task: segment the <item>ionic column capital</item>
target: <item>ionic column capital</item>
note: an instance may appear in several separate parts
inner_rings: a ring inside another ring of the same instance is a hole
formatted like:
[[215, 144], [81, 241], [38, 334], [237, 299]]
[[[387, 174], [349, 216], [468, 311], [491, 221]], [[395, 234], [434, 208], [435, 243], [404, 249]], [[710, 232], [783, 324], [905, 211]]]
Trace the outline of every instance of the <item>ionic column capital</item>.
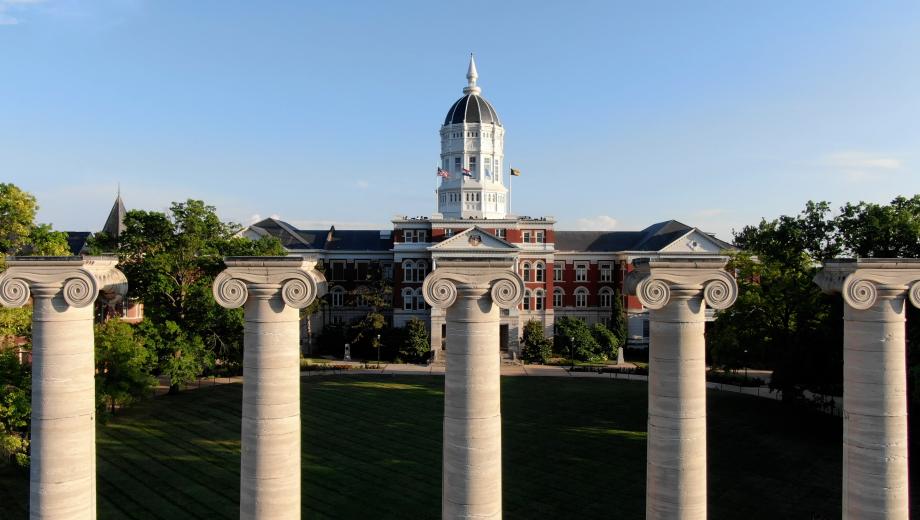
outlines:
[[836, 259], [825, 262], [823, 267], [813, 280], [826, 294], [841, 294], [846, 304], [855, 310], [865, 310], [871, 308], [881, 299], [889, 299], [902, 296], [906, 293], [913, 306], [920, 307], [920, 259]]
[[523, 279], [514, 271], [512, 262], [483, 261], [479, 262], [459, 262], [441, 261], [438, 268], [425, 277], [422, 290], [425, 301], [432, 307], [438, 309], [447, 309], [453, 305], [460, 291], [480, 291], [483, 295], [490, 293], [493, 302], [502, 309], [509, 309], [515, 307], [522, 301], [525, 289]]
[[0, 305], [8, 307], [20, 307], [26, 304], [31, 296], [39, 298], [50, 298], [61, 292], [68, 306], [79, 308], [91, 305], [101, 293], [106, 303], [113, 304], [121, 301], [127, 292], [127, 280], [123, 273], [115, 268], [118, 261], [114, 256], [87, 256], [85, 257], [12, 257], [7, 260], [7, 269], [0, 276]]
[[243, 306], [250, 296], [250, 288], [258, 287], [258, 295], [254, 292], [252, 296], [260, 297], [273, 295], [274, 291], [268, 290], [275, 286], [281, 291], [282, 300], [290, 307], [300, 309], [307, 307], [318, 297], [327, 293], [327, 283], [323, 275], [314, 269], [316, 260], [293, 257], [227, 257], [224, 261], [227, 268], [215, 278], [212, 288], [213, 295], [218, 304], [226, 308], [237, 308]]
[[674, 299], [687, 299], [702, 295], [707, 306], [716, 309], [724, 309], [729, 307], [735, 302], [738, 292], [737, 282], [724, 268], [729, 260], [726, 256], [700, 259], [685, 259], [651, 260], [646, 258], [634, 260], [634, 270], [627, 275], [625, 286], [628, 294], [636, 296], [645, 307], [655, 310], [662, 309]]

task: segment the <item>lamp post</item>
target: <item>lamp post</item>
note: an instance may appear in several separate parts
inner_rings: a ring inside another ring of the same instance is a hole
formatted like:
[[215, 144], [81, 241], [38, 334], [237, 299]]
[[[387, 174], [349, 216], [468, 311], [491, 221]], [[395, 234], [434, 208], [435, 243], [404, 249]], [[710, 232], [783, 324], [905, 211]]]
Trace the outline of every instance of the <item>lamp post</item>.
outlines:
[[381, 335], [377, 334], [376, 340], [377, 338], [377, 354], [378, 352], [377, 361], [377, 367], [379, 370], [380, 366], [380, 359], [381, 359], [380, 355], [381, 345], [380, 341]]
[[574, 372], [574, 338], [575, 337], [571, 336], [569, 337], [570, 343], [570, 347], [571, 365], [570, 372]]
[[746, 383], [748, 376], [747, 357], [748, 351], [747, 349], [744, 349], [743, 354], [744, 352], [744, 361], [743, 359], [744, 365], [744, 377]]

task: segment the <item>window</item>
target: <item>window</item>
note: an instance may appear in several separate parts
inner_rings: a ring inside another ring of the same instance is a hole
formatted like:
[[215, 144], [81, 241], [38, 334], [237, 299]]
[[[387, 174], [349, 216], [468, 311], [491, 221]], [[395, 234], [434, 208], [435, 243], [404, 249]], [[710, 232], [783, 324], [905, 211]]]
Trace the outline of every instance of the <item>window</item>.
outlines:
[[534, 293], [535, 305], [535, 310], [543, 310], [545, 307], [545, 291], [541, 289], [537, 289]]
[[405, 260], [403, 263], [403, 280], [407, 282], [412, 282], [416, 281], [415, 276], [415, 263], [410, 260]]
[[416, 242], [422, 243], [427, 242], [427, 231], [425, 230], [417, 230], [416, 233]]
[[532, 294], [529, 289], [524, 291], [524, 297], [522, 301], [522, 310], [526, 311], [531, 309], [531, 302]]
[[332, 264], [332, 280], [337, 281], [341, 281], [345, 280], [345, 261], [333, 261]]
[[605, 308], [612, 308], [613, 292], [609, 287], [604, 287], [598, 292], [599, 298], [599, 306]]
[[544, 243], [544, 231], [540, 230], [542, 231], [536, 231], [535, 234], [535, 241], [538, 243]]
[[575, 306], [579, 308], [587, 307], [588, 290], [584, 287], [580, 287], [574, 291], [575, 297]]
[[446, 229], [445, 232], [445, 237], [449, 238], [453, 236], [454, 236], [454, 230], [452, 229]]
[[564, 292], [560, 287], [555, 287], [553, 293], [553, 307], [564, 307]]
[[531, 239], [531, 232], [529, 231], [524, 231], [522, 234], [522, 242], [526, 243], [530, 243]]
[[403, 233], [403, 240], [406, 244], [407, 243], [415, 242], [415, 231], [413, 230], [404, 230]]
[[344, 304], [344, 300], [345, 290], [340, 286], [338, 286], [333, 288], [331, 292], [331, 303], [333, 307], [342, 307]]
[[367, 287], [362, 286], [358, 288], [355, 292], [354, 305], [358, 307], [364, 307], [369, 306], [369, 302], [367, 296], [368, 291]]
[[368, 275], [368, 262], [365, 261], [361, 262], [356, 262], [356, 280], [360, 281], [367, 280], [369, 276]]
[[460, 173], [460, 172], [462, 168], [462, 158], [460, 157], [455, 157], [454, 160], [454, 169], [455, 173]]
[[565, 262], [554, 262], [554, 281], [563, 281], [564, 275], [564, 270]]
[[427, 267], [427, 263], [423, 260], [418, 260], [416, 263], [416, 279], [415, 281], [419, 282], [423, 281], [426, 275]]
[[470, 157], [469, 160], [469, 169], [472, 174], [474, 178], [478, 177], [477, 162], [477, 158], [475, 157]]
[[530, 278], [531, 264], [528, 262], [524, 262], [522, 268], [522, 277], [525, 282], [528, 282], [532, 279]]
[[613, 274], [612, 265], [608, 263], [603, 263], [599, 265], [600, 271], [600, 282], [613, 282]]
[[383, 263], [381, 267], [382, 273], [383, 278], [387, 280], [393, 280], [393, 263]]
[[588, 263], [575, 263], [575, 282], [582, 282], [587, 281], [587, 277]]
[[505, 239], [506, 237], [506, 229], [496, 229], [495, 231], [495, 235], [501, 239]]
[[650, 323], [648, 319], [644, 319], [646, 320], [643, 320], [643, 338], [649, 338], [650, 336]]
[[541, 262], [537, 262], [534, 267], [535, 273], [535, 282], [545, 282], [545, 265]]
[[414, 291], [415, 307], [418, 310], [426, 310], [426, 303], [422, 294], [422, 290], [423, 289], [419, 288]]
[[413, 310], [414, 306], [414, 293], [413, 289], [409, 288], [405, 288], [402, 290], [403, 308], [405, 310]]

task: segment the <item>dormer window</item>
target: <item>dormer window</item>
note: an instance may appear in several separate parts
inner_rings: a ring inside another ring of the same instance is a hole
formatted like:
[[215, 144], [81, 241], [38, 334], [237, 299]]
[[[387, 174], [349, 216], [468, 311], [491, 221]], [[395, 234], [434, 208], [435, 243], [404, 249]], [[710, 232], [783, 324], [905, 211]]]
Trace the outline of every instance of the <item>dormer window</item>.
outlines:
[[536, 231], [535, 234], [535, 238], [537, 243], [544, 243], [544, 231], [540, 230], [542, 231]]
[[522, 242], [525, 243], [530, 243], [531, 241], [531, 232], [529, 231], [524, 231], [522, 234]]
[[413, 230], [405, 230], [404, 233], [404, 242], [407, 243], [415, 242], [415, 231]]

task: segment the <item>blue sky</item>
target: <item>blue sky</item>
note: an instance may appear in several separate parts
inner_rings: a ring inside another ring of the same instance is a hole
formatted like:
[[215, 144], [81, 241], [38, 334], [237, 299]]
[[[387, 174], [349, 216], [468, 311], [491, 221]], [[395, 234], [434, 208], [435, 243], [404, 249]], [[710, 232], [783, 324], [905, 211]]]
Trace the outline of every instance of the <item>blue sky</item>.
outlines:
[[309, 2], [0, 0], [0, 182], [12, 182], [37, 195], [40, 220], [66, 230], [96, 230], [103, 224], [119, 183], [128, 208], [163, 210], [173, 201], [198, 197], [216, 206], [223, 218], [245, 223], [273, 214], [302, 227], [388, 227], [393, 215], [427, 215], [435, 211], [435, 170], [439, 154], [438, 128], [449, 106], [461, 95], [469, 52], [476, 53], [483, 95], [493, 103], [506, 128], [506, 163], [524, 171], [512, 188], [515, 214], [556, 216], [559, 229], [637, 229], [671, 217], [730, 238], [731, 229], [800, 210], [808, 200], [883, 202], [920, 191], [920, 2], [484, 2]]

